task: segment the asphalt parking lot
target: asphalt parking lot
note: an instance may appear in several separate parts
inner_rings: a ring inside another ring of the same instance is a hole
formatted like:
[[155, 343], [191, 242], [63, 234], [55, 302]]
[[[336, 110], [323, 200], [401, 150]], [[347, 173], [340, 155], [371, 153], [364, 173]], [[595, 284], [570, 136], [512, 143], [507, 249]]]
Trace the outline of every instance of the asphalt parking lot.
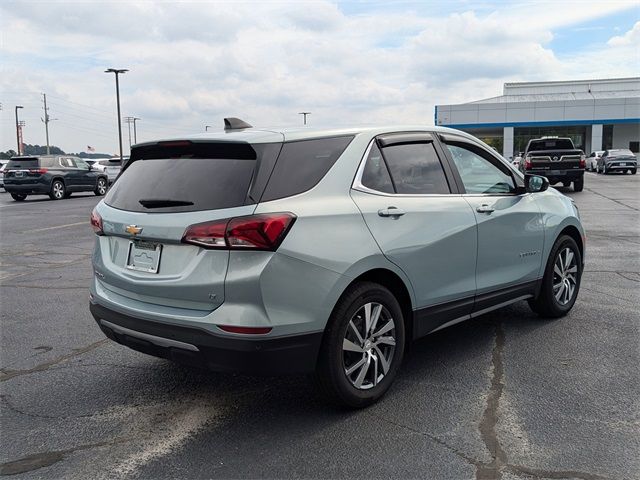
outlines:
[[523, 302], [432, 335], [415, 344], [393, 388], [381, 402], [363, 411], [337, 411], [320, 402], [308, 377], [260, 378], [197, 371], [140, 354], [106, 340], [88, 312], [88, 288], [93, 235], [87, 220], [99, 197], [78, 194], [57, 203], [41, 196], [16, 204], [7, 193], [0, 193], [0, 282], [1, 302], [0, 397], [0, 474], [24, 478], [321, 478], [561, 479], [640, 479], [640, 254], [640, 176], [587, 174], [583, 193], [562, 189], [577, 200], [588, 235], [585, 272], [578, 301], [568, 317], [555, 321], [538, 320]]

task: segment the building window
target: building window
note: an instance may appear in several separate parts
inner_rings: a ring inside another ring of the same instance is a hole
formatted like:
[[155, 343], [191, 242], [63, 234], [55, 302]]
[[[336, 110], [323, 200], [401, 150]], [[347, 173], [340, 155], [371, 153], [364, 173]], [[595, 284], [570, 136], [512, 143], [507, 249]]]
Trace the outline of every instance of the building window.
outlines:
[[629, 144], [629, 149], [634, 153], [639, 153], [640, 149], [640, 142], [638, 141], [630, 141]]
[[613, 125], [603, 125], [603, 135], [602, 142], [603, 150], [608, 150], [613, 148]]

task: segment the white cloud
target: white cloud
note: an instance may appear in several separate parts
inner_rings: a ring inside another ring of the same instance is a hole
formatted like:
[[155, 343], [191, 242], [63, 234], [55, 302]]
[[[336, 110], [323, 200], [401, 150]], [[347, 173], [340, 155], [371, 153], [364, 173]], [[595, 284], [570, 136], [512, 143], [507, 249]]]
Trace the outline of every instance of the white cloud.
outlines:
[[0, 7], [3, 64], [0, 86], [2, 93], [2, 149], [13, 148], [13, 104], [25, 104], [21, 115], [27, 122], [24, 139], [29, 143], [44, 143], [39, 92], [50, 93], [51, 115], [60, 120], [52, 123], [52, 142], [71, 152], [91, 145], [102, 151], [115, 152], [117, 141], [113, 76], [102, 73], [106, 67], [130, 68], [130, 72], [121, 77], [122, 114], [139, 116], [138, 140], [204, 130], [204, 125], [221, 126], [223, 116], [238, 116], [256, 125], [299, 124], [298, 111], [312, 110], [311, 124], [399, 122], [432, 124], [434, 103], [456, 103], [500, 94], [504, 81], [582, 78], [635, 75], [637, 68], [628, 57], [638, 43], [638, 27], [589, 52], [578, 52], [570, 58], [560, 58], [549, 48], [554, 29], [578, 25], [633, 5], [628, 2], [586, 2], [577, 10], [574, 3], [513, 3], [430, 15], [423, 12], [388, 8], [346, 15], [339, 5], [329, 2], [103, 2], [87, 1], [79, 2], [3, 2]]
[[637, 50], [640, 46], [640, 21], [635, 23], [632, 29], [628, 31], [622, 36], [615, 36], [610, 39], [607, 43], [608, 45], [613, 47], [622, 46], [635, 46]]

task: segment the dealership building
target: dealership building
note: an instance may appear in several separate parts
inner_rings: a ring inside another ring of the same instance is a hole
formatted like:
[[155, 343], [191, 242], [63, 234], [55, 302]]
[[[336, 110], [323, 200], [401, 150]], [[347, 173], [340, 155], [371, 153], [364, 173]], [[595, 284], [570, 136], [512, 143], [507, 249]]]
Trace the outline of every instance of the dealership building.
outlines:
[[629, 148], [638, 156], [640, 136], [640, 78], [512, 83], [506, 83], [501, 96], [455, 105], [437, 105], [435, 111], [435, 124], [459, 129], [470, 133], [497, 149], [508, 159], [523, 151], [530, 139], [542, 136], [559, 136], [572, 138], [576, 147], [585, 151], [587, 155], [592, 151], [616, 148]]

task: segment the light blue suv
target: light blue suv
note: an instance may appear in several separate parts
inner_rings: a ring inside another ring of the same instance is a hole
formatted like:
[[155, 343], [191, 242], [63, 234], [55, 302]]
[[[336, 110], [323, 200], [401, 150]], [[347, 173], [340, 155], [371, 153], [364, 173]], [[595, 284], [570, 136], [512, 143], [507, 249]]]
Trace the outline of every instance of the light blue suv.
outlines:
[[318, 381], [331, 399], [356, 408], [370, 404], [384, 394], [397, 374], [408, 341], [523, 299], [544, 318], [567, 315], [577, 298], [583, 266], [585, 237], [574, 201], [550, 188], [545, 177], [522, 175], [482, 142], [463, 132], [444, 128], [416, 126], [331, 129], [256, 129], [236, 119], [227, 119], [226, 131], [136, 145], [117, 182], [91, 214], [96, 237], [89, 308], [103, 332], [114, 341], [146, 353], [215, 370], [271, 374], [315, 371]]

